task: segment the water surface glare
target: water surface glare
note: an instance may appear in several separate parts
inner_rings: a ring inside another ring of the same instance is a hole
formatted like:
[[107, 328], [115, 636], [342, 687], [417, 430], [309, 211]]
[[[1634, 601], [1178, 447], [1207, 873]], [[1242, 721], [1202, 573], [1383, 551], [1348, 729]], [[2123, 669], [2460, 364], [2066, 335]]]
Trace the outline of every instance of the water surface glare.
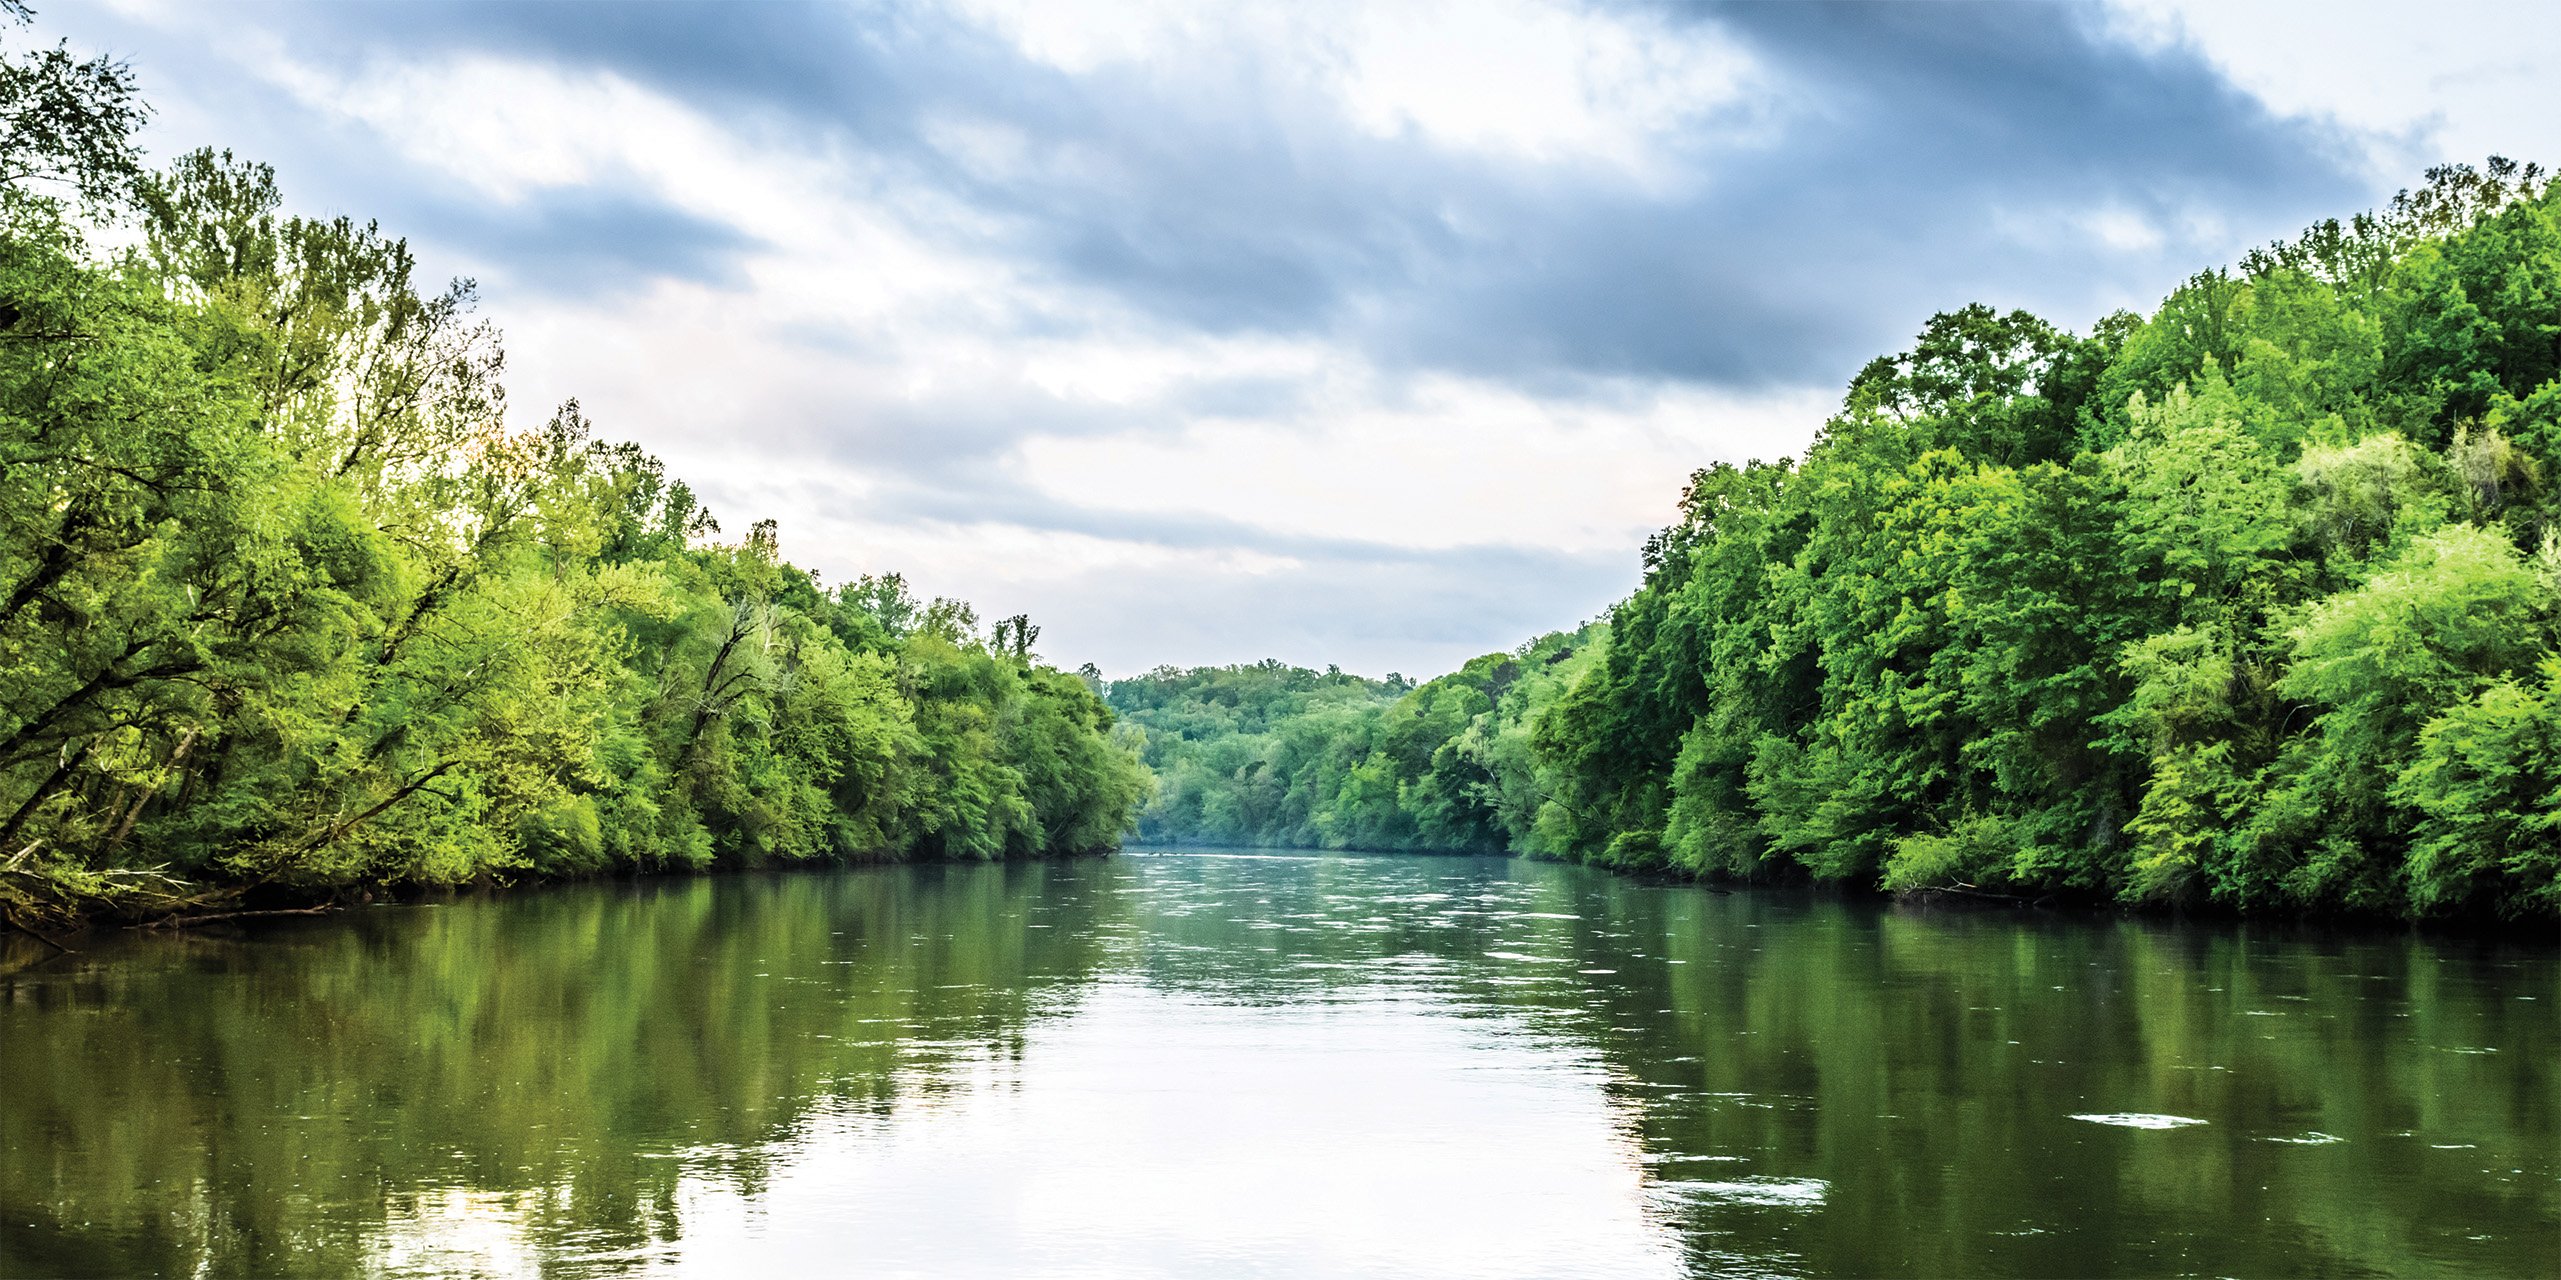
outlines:
[[2561, 951], [2438, 939], [1919, 909], [1640, 883], [1580, 868], [1502, 859], [1143, 852], [1102, 862], [849, 871], [587, 886], [369, 911], [224, 937], [113, 938], [0, 978], [0, 1275], [445, 1275], [1392, 1276], [2549, 1274], [2561, 1252]]

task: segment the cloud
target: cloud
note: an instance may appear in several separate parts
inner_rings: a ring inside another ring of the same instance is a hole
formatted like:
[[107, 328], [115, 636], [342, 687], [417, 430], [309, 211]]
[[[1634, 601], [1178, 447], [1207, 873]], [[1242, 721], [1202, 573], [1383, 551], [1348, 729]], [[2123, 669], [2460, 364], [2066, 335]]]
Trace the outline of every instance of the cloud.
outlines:
[[1697, 184], [1684, 194], [1568, 191], [1509, 201], [1501, 251], [1470, 254], [1376, 339], [1417, 343], [1417, 359], [1474, 370], [1563, 369], [1756, 385], [1830, 378], [1908, 335], [1928, 313], [1979, 299], [2034, 308], [2074, 326], [2229, 252], [2217, 236], [2191, 233], [2227, 225], [2288, 229], [2364, 195], [2343, 136], [2323, 123], [2279, 118], [2227, 85], [2185, 46], [2130, 47], [2069, 6], [1743, 4], [1681, 11], [1702, 38], [1727, 40], [1756, 66], [1775, 98], [1739, 144], [1713, 132], [1688, 140]]
[[278, 162], [299, 201], [381, 218], [444, 269], [476, 275], [509, 337], [516, 404], [580, 396], [603, 425], [662, 454], [736, 521], [779, 515], [792, 555], [836, 577], [891, 567], [997, 615], [1032, 608], [1056, 657], [1113, 667], [1279, 656], [1421, 672], [1586, 617], [1634, 583], [1636, 547], [1698, 464], [1793, 452], [1860, 362], [1899, 345], [1933, 311], [1981, 299], [2081, 325], [2114, 306], [2146, 304], [2190, 271], [2373, 195], [2368, 133], [2268, 108], [2181, 28], [2062, 6], [1575, 3], [1549, 0], [1191, 4], [1167, 0], [894, 0], [848, 7], [780, 3], [234, 4], [132, 0], [62, 18], [69, 34], [131, 54], [164, 112], [154, 147], [224, 141]]
[[[1397, 362], [1512, 379], [1639, 375], [1758, 385], [1835, 377], [1936, 310], [1994, 292], [2081, 324], [2166, 268], [2229, 247], [2180, 233], [2203, 207], [2227, 223], [2289, 227], [2363, 195], [2352, 149], [2336, 129], [2271, 114], [2184, 44], [2128, 41], [2106, 23], [2067, 6], [1468, 6], [1446, 13], [1364, 5], [1223, 8], [1214, 24], [1195, 6], [974, 5], [961, 8], [538, 4], [295, 9], [299, 56], [359, 66], [394, 56], [438, 68], [507, 58], [642, 87], [696, 108], [762, 146], [784, 136], [847, 153], [974, 212], [967, 225], [928, 228], [954, 250], [1003, 256], [1037, 279], [1091, 292], [1176, 330], [1332, 335]], [[505, 106], [544, 121], [520, 140], [611, 125], [618, 103], [577, 111], [540, 99]], [[485, 126], [458, 136], [578, 176], [570, 147], [506, 146]]]
[[652, 279], [667, 278], [727, 286], [744, 284], [743, 257], [761, 245], [733, 227], [625, 193], [547, 193], [510, 208], [421, 206], [401, 222], [447, 239], [471, 243], [480, 254], [500, 264], [512, 281], [540, 290], [604, 299], [617, 297]]
[[2141, 47], [2187, 47], [2230, 82], [2279, 113], [2334, 119], [2352, 131], [2373, 181], [2387, 188], [2412, 183], [2426, 166], [2451, 160], [2477, 162], [2494, 153], [2551, 166], [2561, 162], [2561, 79], [2552, 76], [2548, 51], [2561, 45], [2561, 10], [2539, 0], [2472, 0], [2451, 7], [2371, 3], [2330, 9], [2316, 22], [2292, 6], [2173, 0], [2113, 0], [2104, 17], [2121, 39]]

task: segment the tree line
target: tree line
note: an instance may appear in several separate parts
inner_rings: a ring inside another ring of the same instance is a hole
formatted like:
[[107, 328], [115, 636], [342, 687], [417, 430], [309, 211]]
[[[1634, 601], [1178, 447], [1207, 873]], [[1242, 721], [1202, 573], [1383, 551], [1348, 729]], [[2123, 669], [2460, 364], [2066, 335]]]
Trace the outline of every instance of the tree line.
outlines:
[[1147, 773], [1094, 690], [1032, 656], [1037, 628], [1015, 617], [986, 630], [964, 603], [917, 599], [895, 574], [828, 587], [784, 559], [771, 521], [731, 542], [688, 486], [636, 446], [602, 441], [574, 401], [533, 431], [509, 426], [499, 333], [474, 314], [471, 283], [429, 286], [406, 243], [371, 223], [286, 213], [272, 169], [208, 150], [146, 172], [131, 139], [146, 110], [125, 67], [53, 47], [0, 63], [0, 909], [18, 921], [190, 910], [373, 886], [835, 859], [1031, 857], [1111, 848], [1147, 791]]
[[1533, 720], [1592, 663], [1607, 627], [1597, 624], [1536, 639], [1511, 652], [1484, 655], [1449, 674], [1418, 684], [1399, 676], [1373, 681], [1332, 669], [1321, 673], [1268, 660], [1255, 664], [1153, 672], [1107, 683], [1106, 698], [1122, 719], [1144, 732], [1144, 757], [1158, 779], [1158, 792], [1138, 820], [1138, 837], [1152, 843], [1488, 852], [1519, 848], [1533, 835], [1538, 808], [1558, 783], [1532, 743]]
[[1307, 700], [1303, 718], [1232, 731], [1216, 710], [1288, 681], [1259, 668], [1157, 674], [1111, 688], [1168, 784], [1141, 824], [1150, 836], [1533, 851], [1632, 870], [2295, 913], [2561, 917], [2561, 183], [2498, 158], [2483, 168], [2446, 166], [2380, 211], [2321, 225], [2187, 281], [2147, 317], [2119, 312], [2078, 336], [2031, 315], [1976, 305], [1932, 318], [1909, 350], [1866, 365], [1803, 457], [1695, 472], [1673, 523], [1643, 547], [1643, 585], [1574, 643], [1570, 677], [1493, 688], [1534, 654], [1495, 655], [1423, 687]]

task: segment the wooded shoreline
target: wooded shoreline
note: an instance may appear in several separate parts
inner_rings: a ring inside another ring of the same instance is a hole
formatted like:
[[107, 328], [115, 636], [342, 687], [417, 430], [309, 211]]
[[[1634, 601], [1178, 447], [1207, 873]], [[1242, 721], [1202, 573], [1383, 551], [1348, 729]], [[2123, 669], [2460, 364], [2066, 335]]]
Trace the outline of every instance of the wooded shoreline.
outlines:
[[2114, 313], [2078, 334], [2026, 313], [1973, 305], [1932, 317], [1910, 349], [1867, 364], [1802, 457], [1710, 466], [1692, 475], [1677, 521], [1645, 544], [1643, 585], [1600, 619], [1418, 684], [1263, 664], [1160, 670], [1109, 685], [1112, 706], [1146, 731], [1146, 758], [1163, 780], [1141, 838], [1393, 848], [1518, 848], [1611, 866], [1752, 882], [1810, 880], [1884, 891], [1942, 889], [2262, 915], [2513, 920], [2530, 929], [2561, 925], [2561, 185], [2530, 164], [2441, 167], [2382, 210], [2328, 222], [2192, 278], [2147, 315]]
[[446, 884], [881, 857], [985, 859], [1080, 853], [1113, 845], [1145, 796], [1148, 776], [1090, 682], [1037, 657], [1038, 627], [1021, 615], [985, 623], [964, 601], [918, 598], [894, 572], [829, 585], [786, 560], [770, 520], [732, 540], [689, 486], [636, 446], [603, 440], [574, 400], [533, 431], [510, 425], [498, 330], [475, 316], [472, 282], [427, 285], [406, 242], [369, 222], [288, 213], [273, 169], [210, 149], [146, 170], [133, 139], [147, 111], [123, 65], [57, 48], [7, 54], [0, 191], [0, 915], [41, 935], [87, 919], [183, 920]]

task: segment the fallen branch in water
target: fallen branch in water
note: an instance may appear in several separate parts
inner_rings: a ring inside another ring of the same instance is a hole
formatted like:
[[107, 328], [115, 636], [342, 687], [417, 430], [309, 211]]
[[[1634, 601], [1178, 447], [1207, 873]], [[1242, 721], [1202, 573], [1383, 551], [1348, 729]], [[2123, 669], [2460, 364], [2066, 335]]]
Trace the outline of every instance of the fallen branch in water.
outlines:
[[169, 875], [163, 866], [93, 870], [72, 866], [49, 865], [23, 866], [15, 859], [0, 867], [0, 911], [10, 925], [43, 936], [42, 927], [118, 922], [131, 926], [146, 926], [163, 919], [234, 905], [246, 890], [236, 886], [210, 886]]
[[73, 949], [28, 925], [10, 917], [6, 922], [9, 926], [41, 942], [62, 954], [77, 954]]
[[176, 929], [201, 924], [262, 917], [311, 916], [330, 913], [338, 910], [337, 904], [324, 903], [306, 907], [245, 910], [202, 914], [169, 914], [149, 921], [136, 927], [154, 929]]
[[2032, 907], [2047, 905], [2053, 901], [2053, 895], [2045, 894], [2032, 897], [2021, 894], [1982, 889], [1971, 884], [1921, 886], [1899, 891], [1896, 896], [1907, 900], [1934, 895], [1956, 896], [2007, 905]]

